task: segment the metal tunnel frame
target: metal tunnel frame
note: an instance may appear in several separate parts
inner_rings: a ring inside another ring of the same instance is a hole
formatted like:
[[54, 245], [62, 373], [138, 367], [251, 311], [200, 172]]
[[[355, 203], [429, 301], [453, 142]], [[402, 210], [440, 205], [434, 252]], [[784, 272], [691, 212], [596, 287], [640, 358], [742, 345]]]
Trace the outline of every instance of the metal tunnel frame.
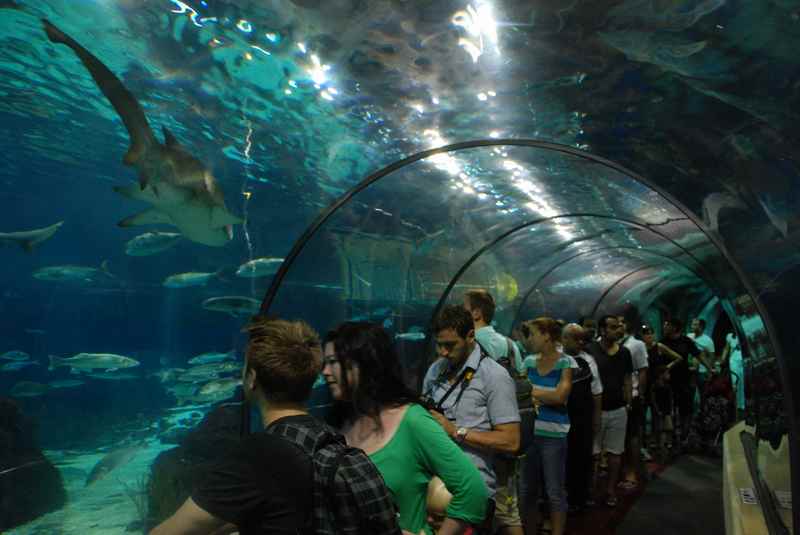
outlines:
[[[657, 256], [674, 262], [684, 268], [690, 271], [701, 280], [703, 280], [707, 285], [711, 286], [708, 280], [702, 276], [693, 269], [686, 266], [673, 257], [669, 255], [649, 251], [630, 246], [606, 246], [580, 252], [573, 255], [555, 264], [539, 277], [536, 281], [525, 294], [519, 304], [512, 320], [512, 326], [518, 323], [519, 316], [523, 308], [529, 297], [548, 276], [562, 266], [579, 257], [586, 256], [605, 251], [626, 250], [630, 249], [642, 252], [653, 256]], [[592, 316], [595, 315], [597, 304], [593, 309]]]
[[[476, 260], [499, 243], [523, 229], [548, 221], [564, 218], [573, 218], [588, 217], [606, 219], [623, 222], [640, 229], [650, 231], [673, 244], [691, 258], [702, 268], [702, 263], [690, 251], [661, 232], [654, 230], [646, 223], [634, 220], [602, 214], [588, 213], [576, 213], [572, 214], [565, 214], [527, 221], [514, 227], [508, 231], [500, 235], [477, 251], [467, 260], [453, 277], [444, 291], [430, 318], [435, 318], [447, 300], [452, 289], [460, 278], [471, 266]], [[703, 281], [705, 277], [700, 276]]]
[[[655, 183], [608, 159], [564, 145], [529, 139], [483, 139], [456, 143], [420, 152], [393, 163], [370, 175], [343, 195], [317, 217], [296, 242], [275, 275], [261, 305], [261, 314], [267, 314], [286, 274], [306, 244], [339, 208], [349, 202], [356, 194], [395, 171], [415, 162], [436, 155], [470, 148], [500, 146], [532, 147], [566, 154], [595, 162], [615, 170], [645, 185], [690, 219], [723, 256], [735, 273], [736, 277], [752, 299], [762, 320], [775, 354], [781, 376], [786, 414], [793, 414], [794, 398], [788, 382], [789, 376], [783, 350], [776, 334], [774, 325], [753, 286], [741, 268], [720, 239], [706, 228], [704, 223], [679, 201]], [[800, 467], [800, 424], [792, 419], [790, 423], [790, 461], [795, 468]], [[242, 432], [249, 431], [250, 410], [246, 402], [242, 406]], [[800, 494], [800, 470], [794, 469], [792, 475], [792, 490], [794, 495]], [[795, 507], [793, 514], [794, 526], [800, 521], [800, 508]]]

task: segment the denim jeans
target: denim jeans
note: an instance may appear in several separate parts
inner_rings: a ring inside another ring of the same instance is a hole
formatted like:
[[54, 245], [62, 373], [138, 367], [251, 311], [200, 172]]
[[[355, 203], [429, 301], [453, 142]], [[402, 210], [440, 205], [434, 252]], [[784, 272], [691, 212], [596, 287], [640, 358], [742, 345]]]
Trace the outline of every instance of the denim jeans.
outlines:
[[565, 487], [566, 473], [567, 438], [555, 438], [535, 436], [533, 443], [526, 453], [523, 463], [519, 490], [520, 496], [521, 510], [526, 510], [530, 507], [535, 507], [543, 486], [546, 490], [552, 512], [568, 512], [568, 505]]

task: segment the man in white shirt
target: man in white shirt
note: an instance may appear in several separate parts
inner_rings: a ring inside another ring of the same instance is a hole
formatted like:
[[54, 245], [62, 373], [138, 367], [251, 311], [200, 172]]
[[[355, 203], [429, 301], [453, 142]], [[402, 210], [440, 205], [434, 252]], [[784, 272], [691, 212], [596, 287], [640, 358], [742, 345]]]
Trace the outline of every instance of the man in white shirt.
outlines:
[[[715, 360], [715, 345], [711, 337], [705, 334], [706, 325], [706, 321], [700, 318], [695, 318], [691, 324], [691, 332], [688, 336], [695, 344], [700, 351], [704, 352], [703, 356], [708, 363], [713, 363]], [[709, 373], [708, 368], [700, 361], [697, 370], [697, 384], [701, 397], [704, 385]]]
[[626, 321], [624, 317], [620, 316], [619, 321], [624, 324], [625, 334], [622, 345], [629, 350], [632, 356], [633, 369], [632, 380], [632, 406], [628, 421], [626, 443], [625, 477], [621, 484], [623, 488], [632, 489], [638, 486], [639, 476], [645, 473], [644, 467], [642, 463], [641, 440], [644, 423], [644, 397], [647, 391], [648, 355], [645, 343], [633, 336], [632, 322]]

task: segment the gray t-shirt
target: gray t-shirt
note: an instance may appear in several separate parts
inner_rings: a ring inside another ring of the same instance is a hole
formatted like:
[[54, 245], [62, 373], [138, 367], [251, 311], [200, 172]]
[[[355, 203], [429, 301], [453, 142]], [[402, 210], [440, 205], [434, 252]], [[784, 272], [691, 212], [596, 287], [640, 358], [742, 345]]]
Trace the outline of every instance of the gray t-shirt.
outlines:
[[[482, 358], [478, 344], [456, 376], [460, 375], [466, 366], [476, 371], [467, 386], [462, 390], [460, 385], [452, 392], [443, 405], [444, 415], [457, 426], [480, 431], [491, 431], [498, 425], [521, 422], [518, 408], [514, 383], [507, 370], [490, 357]], [[450, 362], [446, 359], [440, 359], [433, 363], [426, 374], [423, 384], [423, 394], [436, 401], [440, 400], [451, 387], [444, 375]], [[496, 489], [496, 478], [494, 470], [494, 453], [489, 451], [462, 445], [462, 449], [471, 459], [480, 472], [489, 490], [490, 496], [494, 496]]]
[[632, 393], [633, 397], [639, 397], [639, 380], [639, 370], [649, 367], [647, 349], [645, 343], [637, 339], [633, 336], [628, 336], [623, 345], [630, 351], [632, 358], [632, 362], [634, 371], [632, 375]]

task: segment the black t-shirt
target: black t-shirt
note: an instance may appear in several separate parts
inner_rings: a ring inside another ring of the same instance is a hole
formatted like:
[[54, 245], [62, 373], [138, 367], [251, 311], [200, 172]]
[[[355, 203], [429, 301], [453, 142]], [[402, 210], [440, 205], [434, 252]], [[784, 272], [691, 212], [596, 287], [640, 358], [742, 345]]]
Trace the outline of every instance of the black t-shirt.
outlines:
[[195, 503], [210, 514], [238, 527], [240, 535], [285, 534], [294, 534], [310, 529], [312, 514], [313, 478], [313, 467], [311, 458], [295, 444], [282, 438], [261, 432], [247, 437], [227, 456], [219, 462], [201, 478], [192, 498]]
[[682, 361], [672, 366], [670, 371], [672, 387], [676, 389], [684, 389], [689, 387], [689, 369], [688, 358], [690, 355], [695, 357], [699, 355], [700, 351], [692, 340], [686, 336], [682, 335], [673, 339], [666, 338], [661, 342], [683, 357]]
[[587, 351], [595, 358], [600, 376], [603, 385], [602, 410], [607, 411], [615, 410], [625, 406], [624, 387], [626, 377], [633, 373], [632, 355], [629, 350], [620, 344], [619, 349], [614, 355], [608, 355], [599, 342], [593, 342], [587, 347]]

